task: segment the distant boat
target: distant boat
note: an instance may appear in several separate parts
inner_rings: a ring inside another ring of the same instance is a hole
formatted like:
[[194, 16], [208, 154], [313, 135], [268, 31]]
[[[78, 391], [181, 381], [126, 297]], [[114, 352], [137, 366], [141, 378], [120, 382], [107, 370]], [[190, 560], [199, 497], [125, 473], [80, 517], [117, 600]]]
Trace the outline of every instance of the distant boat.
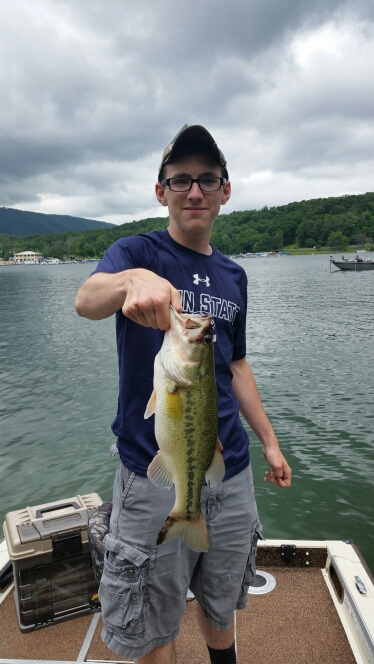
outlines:
[[371, 259], [365, 261], [361, 260], [342, 260], [340, 261], [330, 258], [330, 270], [331, 268], [331, 263], [341, 270], [354, 271], [361, 271], [374, 270], [374, 261], [371, 261]]

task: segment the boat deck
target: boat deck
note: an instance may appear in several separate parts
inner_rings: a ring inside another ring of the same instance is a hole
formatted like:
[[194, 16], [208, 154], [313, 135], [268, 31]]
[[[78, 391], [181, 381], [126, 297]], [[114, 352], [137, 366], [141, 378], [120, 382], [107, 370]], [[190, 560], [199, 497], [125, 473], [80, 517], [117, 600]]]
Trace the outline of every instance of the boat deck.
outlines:
[[[354, 664], [356, 661], [339, 618], [320, 566], [312, 566], [307, 568], [258, 565], [259, 569], [272, 573], [276, 580], [276, 588], [266, 595], [249, 595], [248, 607], [243, 611], [236, 611], [236, 639], [239, 664], [277, 664], [281, 661], [291, 664]], [[134, 662], [131, 658], [122, 658], [111, 652], [101, 640], [101, 617], [98, 613], [78, 618], [25, 634], [19, 632], [12, 591], [0, 606], [0, 657], [16, 664], [16, 660], [57, 661], [73, 662], [77, 661]], [[187, 602], [179, 636], [176, 642], [178, 664], [209, 664], [207, 649], [198, 628], [196, 616], [196, 601]], [[91, 633], [97, 620], [92, 639]]]

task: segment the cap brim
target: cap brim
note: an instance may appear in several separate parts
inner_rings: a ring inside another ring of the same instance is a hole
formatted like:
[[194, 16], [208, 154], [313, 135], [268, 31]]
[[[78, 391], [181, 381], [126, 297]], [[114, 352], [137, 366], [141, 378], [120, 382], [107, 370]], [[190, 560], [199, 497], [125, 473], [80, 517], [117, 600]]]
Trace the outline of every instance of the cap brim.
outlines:
[[223, 154], [218, 147], [216, 142], [210, 133], [202, 125], [193, 125], [189, 126], [185, 125], [184, 126], [173, 140], [164, 151], [159, 170], [159, 177], [164, 166], [169, 163], [174, 155], [179, 149], [182, 144], [194, 141], [202, 142], [205, 143], [217, 161], [224, 169], [224, 177], [228, 180], [228, 174], [226, 166], [226, 160]]

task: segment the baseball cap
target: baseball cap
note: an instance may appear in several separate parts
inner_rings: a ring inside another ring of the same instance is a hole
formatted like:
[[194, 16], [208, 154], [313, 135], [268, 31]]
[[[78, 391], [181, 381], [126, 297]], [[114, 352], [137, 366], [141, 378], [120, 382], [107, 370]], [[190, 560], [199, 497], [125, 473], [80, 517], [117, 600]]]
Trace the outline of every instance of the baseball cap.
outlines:
[[[229, 180], [229, 177], [226, 165], [227, 163], [225, 158], [211, 134], [201, 125], [190, 125], [185, 124], [165, 149], [162, 155], [161, 163], [159, 168], [158, 177], [160, 179], [161, 173], [164, 166], [171, 161], [172, 157], [179, 151], [184, 143], [192, 143], [196, 145], [196, 151], [198, 151], [200, 145], [204, 150], [204, 147], [208, 147], [210, 153], [224, 169], [224, 177]], [[200, 144], [206, 144], [204, 146]]]

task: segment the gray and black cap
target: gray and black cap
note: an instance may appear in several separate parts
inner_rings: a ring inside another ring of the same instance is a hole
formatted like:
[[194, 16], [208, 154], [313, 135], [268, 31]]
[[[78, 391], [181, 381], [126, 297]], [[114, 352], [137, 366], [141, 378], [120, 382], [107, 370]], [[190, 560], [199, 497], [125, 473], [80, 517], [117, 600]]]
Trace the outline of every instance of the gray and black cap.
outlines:
[[165, 149], [162, 156], [162, 160], [159, 168], [158, 177], [160, 181], [161, 173], [165, 165], [169, 163], [176, 154], [180, 154], [184, 152], [185, 147], [187, 152], [189, 147], [193, 146], [193, 151], [206, 151], [211, 154], [223, 168], [223, 175], [228, 181], [229, 177], [226, 165], [227, 163], [225, 158], [211, 134], [201, 125], [189, 125], [185, 124], [175, 137]]

